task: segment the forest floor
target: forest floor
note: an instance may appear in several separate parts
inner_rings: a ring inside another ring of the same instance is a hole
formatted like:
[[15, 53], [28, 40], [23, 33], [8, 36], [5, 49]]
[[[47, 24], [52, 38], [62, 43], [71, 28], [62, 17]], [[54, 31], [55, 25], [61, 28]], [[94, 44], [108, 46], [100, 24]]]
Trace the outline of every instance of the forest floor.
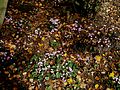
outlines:
[[47, 2], [46, 4], [44, 0], [39, 1], [31, 0], [32, 1], [24, 0], [19, 1], [15, 0], [13, 1], [9, 1], [4, 22], [2, 27], [0, 31], [0, 86], [1, 90], [33, 90], [120, 90], [120, 0], [102, 0], [100, 9], [93, 18], [82, 17], [79, 13], [72, 13], [68, 12], [63, 14], [56, 8], [52, 8], [52, 2]]

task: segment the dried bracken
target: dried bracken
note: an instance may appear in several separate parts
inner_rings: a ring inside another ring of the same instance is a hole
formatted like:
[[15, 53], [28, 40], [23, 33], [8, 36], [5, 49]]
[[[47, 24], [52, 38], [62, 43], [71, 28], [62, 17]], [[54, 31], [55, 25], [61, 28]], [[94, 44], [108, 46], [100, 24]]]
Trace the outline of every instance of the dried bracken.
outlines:
[[[66, 0], [65, 2], [62, 0], [31, 0], [33, 1], [25, 0], [11, 0], [8, 5], [6, 16], [1, 30], [0, 31], [0, 88], [5, 89], [26, 89], [33, 90], [31, 89], [40, 90], [70, 90], [68, 89], [77, 90], [99, 90], [97, 89], [104, 90], [118, 90], [120, 87], [120, 73], [119, 75], [120, 69], [120, 29], [119, 4], [119, 0], [111, 1], [105, 0], [96, 2], [93, 0], [89, 0], [89, 3], [84, 0], [78, 1], [80, 0]], [[102, 3], [101, 4], [98, 11], [95, 11], [97, 7], [94, 7], [94, 1], [97, 6], [98, 2]], [[81, 8], [78, 12], [79, 3], [81, 6], [82, 1], [85, 7]], [[87, 17], [84, 15], [87, 14]]]

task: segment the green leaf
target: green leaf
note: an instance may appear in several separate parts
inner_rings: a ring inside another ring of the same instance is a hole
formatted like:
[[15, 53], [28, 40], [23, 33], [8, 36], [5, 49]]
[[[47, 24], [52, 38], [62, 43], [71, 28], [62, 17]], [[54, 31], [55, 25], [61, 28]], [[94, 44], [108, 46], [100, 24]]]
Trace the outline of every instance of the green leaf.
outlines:
[[49, 80], [49, 77], [45, 77], [45, 80]]
[[68, 62], [68, 67], [71, 67], [72, 68], [74, 63], [71, 61]]
[[58, 42], [53, 40], [53, 41], [50, 42], [50, 46], [54, 48], [56, 48], [60, 45], [59, 44]]
[[49, 27], [50, 29], [54, 29], [54, 25], [50, 25]]
[[35, 69], [39, 67], [38, 66], [36, 63], [34, 66]]
[[37, 61], [38, 60], [38, 56], [37, 55], [33, 55], [31, 59], [29, 60], [31, 61], [35, 61], [33, 60]]
[[69, 88], [65, 89], [68, 90], [72, 90]]
[[76, 73], [74, 72], [72, 72], [71, 75], [72, 77], [76, 77]]
[[79, 4], [76, 0], [75, 3], [75, 4], [79, 6], [80, 4], [80, 2]]
[[56, 69], [56, 66], [53, 66], [50, 68], [55, 69]]
[[49, 62], [47, 62], [43, 64], [45, 65], [43, 66], [47, 67], [49, 64]]
[[62, 56], [60, 54], [56, 59], [57, 64], [61, 63], [62, 59]]
[[39, 81], [42, 81], [43, 77], [42, 75], [39, 75], [38, 78]]
[[[120, 84], [117, 84], [117, 87], [116, 88], [117, 90], [120, 90]], [[118, 89], [117, 88], [118, 88]]]
[[50, 86], [48, 86], [44, 89], [47, 90], [52, 90], [52, 87]]
[[57, 65], [59, 70], [62, 70], [62, 66], [63, 65], [59, 64]]
[[33, 77], [37, 77], [37, 73], [36, 72], [32, 72], [32, 75]]
[[51, 77], [53, 79], [55, 79], [56, 75], [54, 74], [52, 74]]
[[56, 78], [60, 78], [61, 77], [61, 73], [57, 72], [56, 74]]

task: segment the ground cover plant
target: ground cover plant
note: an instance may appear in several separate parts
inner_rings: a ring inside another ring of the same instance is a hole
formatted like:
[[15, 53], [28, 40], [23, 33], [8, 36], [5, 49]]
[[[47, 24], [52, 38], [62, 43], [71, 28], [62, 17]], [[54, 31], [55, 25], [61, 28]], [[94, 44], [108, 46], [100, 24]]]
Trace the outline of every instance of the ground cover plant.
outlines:
[[106, 0], [102, 1], [94, 0], [36, 0], [9, 0], [8, 6], [2, 27], [0, 31], [0, 89], [2, 90], [6, 89], [25, 90], [119, 90], [120, 88], [120, 35], [120, 23], [119, 0], [111, 1]]

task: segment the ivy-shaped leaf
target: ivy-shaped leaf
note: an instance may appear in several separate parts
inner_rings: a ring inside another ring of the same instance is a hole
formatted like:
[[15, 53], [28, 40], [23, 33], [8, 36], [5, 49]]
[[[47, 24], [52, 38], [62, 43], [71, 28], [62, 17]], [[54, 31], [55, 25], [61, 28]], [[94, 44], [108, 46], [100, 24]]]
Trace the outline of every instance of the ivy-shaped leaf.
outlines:
[[71, 61], [68, 62], [68, 67], [71, 67], [72, 68], [74, 63]]
[[59, 46], [59, 42], [58, 42], [54, 40], [50, 42], [50, 46], [54, 48], [57, 48]]
[[49, 77], [45, 77], [45, 80], [49, 80]]
[[50, 86], [48, 86], [44, 89], [47, 90], [52, 90], [52, 87]]
[[60, 54], [57, 58], [56, 56], [56, 60], [57, 64], [61, 63], [62, 59], [62, 56]]
[[59, 72], [56, 73], [56, 78], [60, 78], [61, 77], [61, 73]]
[[38, 60], [38, 56], [37, 55], [33, 55], [31, 59], [29, 60], [32, 61], [37, 61]]
[[41, 81], [42, 81], [43, 77], [43, 75], [41, 73], [38, 77], [38, 80]]

